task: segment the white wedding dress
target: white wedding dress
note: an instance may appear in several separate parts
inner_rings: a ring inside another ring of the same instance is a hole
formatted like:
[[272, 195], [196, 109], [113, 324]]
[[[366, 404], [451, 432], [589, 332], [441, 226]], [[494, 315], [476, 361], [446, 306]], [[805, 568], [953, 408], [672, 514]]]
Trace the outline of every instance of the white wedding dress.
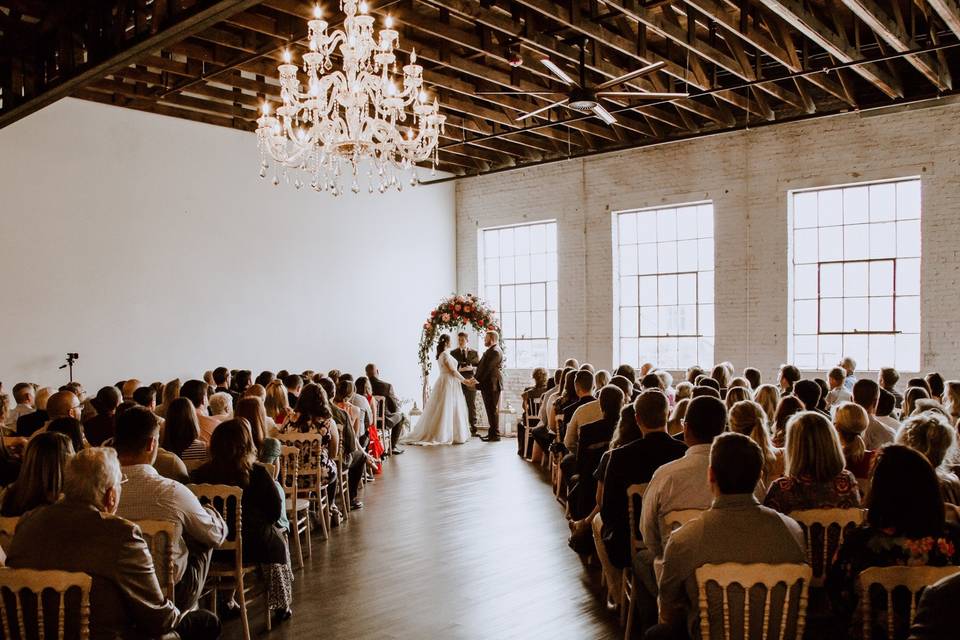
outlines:
[[457, 363], [448, 350], [441, 353], [437, 359], [439, 378], [432, 389], [431, 394], [420, 418], [413, 430], [404, 441], [409, 444], [425, 445], [460, 444], [467, 442], [471, 438], [467, 405], [462, 390], [461, 383], [464, 379], [457, 369]]

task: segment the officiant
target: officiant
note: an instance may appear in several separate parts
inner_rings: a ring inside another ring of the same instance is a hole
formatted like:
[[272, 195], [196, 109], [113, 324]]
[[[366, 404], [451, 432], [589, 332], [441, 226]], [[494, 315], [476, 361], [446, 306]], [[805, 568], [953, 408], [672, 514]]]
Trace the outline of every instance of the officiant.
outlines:
[[[457, 362], [458, 370], [465, 379], [473, 379], [479, 361], [479, 355], [476, 350], [469, 348], [469, 338], [466, 332], [459, 332], [458, 337], [458, 347], [450, 352]], [[461, 385], [468, 409], [469, 420], [471, 435], [478, 436], [476, 402], [477, 390], [475, 386]]]

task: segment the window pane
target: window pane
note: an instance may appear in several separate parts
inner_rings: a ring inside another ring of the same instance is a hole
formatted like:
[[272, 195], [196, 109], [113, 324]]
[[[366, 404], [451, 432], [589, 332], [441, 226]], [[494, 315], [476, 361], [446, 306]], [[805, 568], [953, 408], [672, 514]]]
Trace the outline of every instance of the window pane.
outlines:
[[795, 195], [793, 201], [794, 228], [809, 228], [816, 227], [818, 223], [817, 214], [817, 192], [804, 192]]
[[546, 251], [549, 253], [556, 253], [558, 249], [557, 246], [557, 226], [555, 222], [547, 225], [542, 225], [545, 227], [546, 243]]
[[696, 304], [697, 300], [697, 278], [696, 274], [682, 274], [677, 277], [677, 300], [679, 304]]
[[665, 243], [657, 243], [658, 271], [662, 273], [667, 272], [677, 272], [677, 244], [674, 242], [669, 242]]
[[485, 301], [489, 307], [495, 310], [501, 310], [500, 295], [499, 296], [500, 286], [487, 286], [485, 289]]
[[697, 230], [697, 207], [683, 207], [677, 209], [677, 237], [679, 240], [688, 239], [696, 239], [698, 235]]
[[798, 335], [794, 341], [794, 357], [793, 361], [796, 366], [805, 369], [810, 369], [817, 368], [817, 339], [815, 335], [802, 336]]
[[896, 256], [896, 224], [892, 222], [869, 225], [869, 256], [874, 259], [879, 258], [891, 258]]
[[868, 298], [845, 298], [843, 301], [843, 329], [845, 332], [862, 331], [867, 331], [869, 328], [869, 323]]
[[556, 310], [558, 307], [557, 291], [558, 285], [554, 280], [553, 282], [548, 282], [547, 287], [547, 309], [552, 310]]
[[658, 276], [658, 304], [663, 305], [673, 305], [677, 303], [677, 275]]
[[897, 208], [896, 215], [898, 220], [911, 219], [916, 219], [920, 218], [921, 206], [921, 185], [920, 180], [911, 180], [897, 183]]
[[639, 334], [639, 315], [637, 307], [623, 307], [620, 312], [620, 335], [623, 337], [637, 337]]
[[659, 334], [674, 336], [678, 333], [678, 315], [676, 306], [662, 306], [658, 308], [658, 314]]
[[536, 337], [547, 337], [546, 328], [546, 312], [542, 311], [532, 311], [530, 315], [530, 319], [531, 327], [530, 325], [531, 336]]
[[868, 362], [868, 350], [869, 344], [867, 335], [855, 335], [849, 334], [844, 336], [843, 343], [843, 355], [852, 357], [857, 362]]
[[[699, 306], [698, 321], [699, 336], [714, 336], [714, 304], [702, 304]], [[711, 361], [704, 361], [705, 365]]]
[[621, 245], [628, 244], [632, 244], [636, 242], [637, 235], [636, 222], [636, 213], [623, 213], [618, 216], [619, 229], [618, 230], [618, 243]]
[[842, 336], [836, 335], [821, 335], [818, 340], [818, 348], [820, 355], [820, 360], [818, 366], [819, 369], [828, 369], [838, 364], [843, 356], [843, 347]]
[[677, 271], [693, 271], [697, 269], [698, 259], [698, 250], [697, 239], [681, 241], [677, 243]]
[[844, 210], [843, 222], [845, 225], [861, 223], [866, 223], [869, 219], [868, 213], [869, 207], [869, 192], [868, 187], [852, 187], [843, 189], [843, 212]]
[[896, 340], [894, 335], [873, 335], [869, 336], [869, 352], [868, 369], [873, 370], [878, 370], [883, 367], [892, 366], [896, 358]]
[[799, 300], [795, 302], [794, 323], [794, 334], [817, 334], [817, 308], [818, 304], [816, 300]]
[[515, 368], [516, 366], [517, 340], [505, 340], [506, 344], [506, 351], [505, 355], [507, 367], [511, 367]]
[[702, 271], [698, 273], [698, 297], [700, 303], [712, 303], [714, 300], [714, 271]]
[[915, 259], [908, 259], [898, 260], [896, 264], [896, 289], [898, 295], [920, 295], [920, 258]]
[[489, 230], [484, 232], [484, 254], [486, 258], [493, 258], [499, 256], [499, 232], [495, 230]]
[[712, 204], [698, 205], [698, 238], [712, 238], [714, 229], [713, 208]]
[[484, 279], [485, 283], [495, 284], [499, 284], [500, 280], [499, 273], [499, 260], [496, 258], [489, 258], [485, 260], [486, 264]]
[[875, 297], [869, 299], [869, 327], [870, 331], [893, 331], [893, 312], [894, 306], [892, 297]]
[[500, 256], [511, 256], [515, 255], [514, 246], [514, 229], [502, 229], [500, 232]]
[[674, 369], [678, 369], [678, 343], [677, 338], [660, 338], [658, 341], [658, 358], [652, 361], [655, 365], [660, 367]]
[[698, 363], [697, 352], [697, 346], [698, 342], [697, 338], [691, 337], [687, 338], [678, 338], [678, 368], [682, 369]]
[[657, 338], [640, 338], [638, 341], [638, 358], [636, 362], [638, 365], [644, 362], [657, 362], [658, 358]]
[[557, 256], [556, 252], [546, 253], [547, 273], [547, 281], [557, 281]]
[[530, 256], [530, 277], [531, 281], [543, 281], [547, 279], [546, 256], [545, 254], [535, 254]]
[[869, 199], [869, 219], [872, 221], [890, 221], [895, 219], [896, 199], [896, 185], [892, 183], [873, 184], [870, 188]]
[[516, 320], [515, 313], [511, 312], [505, 312], [501, 314], [502, 327], [503, 333], [505, 337], [514, 337], [517, 335], [516, 330]]
[[820, 332], [838, 332], [842, 330], [843, 326], [843, 303], [842, 299], [830, 299], [822, 298], [820, 301]]
[[530, 247], [531, 253], [546, 253], [546, 227], [543, 225], [535, 225], [530, 227]]
[[844, 227], [843, 235], [844, 247], [843, 259], [848, 260], [857, 260], [869, 258], [869, 230], [868, 225], [854, 225]]
[[703, 366], [709, 366], [709, 364], [714, 362], [714, 339], [711, 337], [707, 337], [698, 339], [698, 359], [696, 363]]
[[855, 296], [867, 296], [869, 290], [868, 263], [864, 262], [844, 263], [843, 295], [848, 297]]
[[559, 335], [558, 328], [558, 312], [555, 310], [551, 310], [546, 313], [547, 329], [547, 335], [551, 338], [555, 338]]
[[657, 276], [643, 276], [638, 279], [639, 287], [639, 301], [641, 305], [654, 305], [658, 304], [657, 284]]
[[820, 297], [839, 297], [843, 295], [843, 264], [824, 264], [820, 266]]
[[795, 264], [812, 263], [817, 262], [818, 256], [818, 233], [816, 229], [802, 229], [794, 232], [794, 239], [793, 250], [794, 260]]
[[526, 226], [521, 226], [514, 229], [514, 246], [516, 255], [529, 255], [530, 251], [530, 227]]
[[633, 245], [620, 247], [619, 264], [619, 269], [620, 275], [633, 275], [637, 274], [637, 266], [638, 262], [637, 255], [637, 246]]
[[841, 190], [833, 189], [818, 192], [818, 220], [819, 226], [833, 226], [842, 224], [843, 218], [843, 203]]
[[652, 244], [637, 246], [639, 263], [638, 270], [639, 274], [653, 274], [657, 272], [657, 245]]
[[920, 357], [920, 336], [917, 334], [901, 334], [896, 336], [896, 362], [895, 367], [902, 371], [919, 371], [921, 366]]
[[515, 286], [503, 286], [501, 289], [501, 311], [508, 312], [516, 311], [515, 298]]
[[531, 280], [530, 265], [530, 257], [526, 255], [515, 257], [515, 277], [517, 282], [528, 282]]
[[621, 363], [629, 363], [638, 364], [639, 362], [638, 347], [638, 341], [635, 339], [620, 339], [620, 354], [619, 358]]
[[921, 248], [920, 220], [912, 220], [910, 221], [901, 221], [897, 223], [897, 257], [919, 257]]
[[904, 333], [919, 333], [920, 329], [920, 310], [919, 297], [898, 297], [896, 300], [896, 329]]
[[843, 239], [844, 233], [842, 228], [838, 227], [827, 227], [818, 230], [819, 256], [819, 261], [831, 261], [843, 259]]
[[516, 306], [516, 311], [528, 311], [531, 309], [530, 294], [530, 285], [519, 285], [515, 288]]
[[500, 257], [500, 282], [505, 284], [508, 283], [513, 283], [517, 282], [515, 271], [515, 257]]
[[637, 278], [633, 277], [620, 278], [619, 302], [621, 306], [638, 306], [638, 293]]
[[686, 335], [695, 336], [697, 331], [697, 308], [695, 304], [688, 304], [676, 306], [677, 312], [677, 333], [680, 335]]
[[818, 290], [817, 286], [818, 270], [816, 265], [797, 265], [794, 270], [794, 297], [797, 299], [816, 299]]
[[658, 315], [657, 311], [659, 307], [640, 307], [640, 336], [654, 336], [659, 335]]
[[521, 340], [514, 343], [515, 344], [516, 358], [516, 367], [530, 367], [536, 365], [530, 365], [529, 363], [532, 359], [531, 349], [532, 345], [530, 341], [526, 340]]
[[893, 261], [889, 262], [872, 262], [869, 267], [870, 275], [870, 287], [869, 292], [871, 296], [888, 296], [893, 294]]
[[657, 212], [657, 234], [658, 242], [673, 241], [677, 239], [676, 226], [676, 209], [662, 209]]
[[699, 268], [703, 270], [710, 270], [714, 269], [714, 244], [712, 239], [700, 239], [698, 242], [698, 258]]
[[523, 337], [527, 338], [531, 337], [531, 317], [529, 312], [518, 312], [516, 315], [516, 335], [519, 337]]
[[657, 216], [655, 211], [648, 211], [646, 212], [639, 212], [637, 215], [637, 238], [639, 243], [652, 243], [657, 241]]
[[531, 310], [538, 311], [546, 310], [546, 289], [545, 284], [540, 283], [538, 284], [534, 284], [530, 286], [530, 304]]

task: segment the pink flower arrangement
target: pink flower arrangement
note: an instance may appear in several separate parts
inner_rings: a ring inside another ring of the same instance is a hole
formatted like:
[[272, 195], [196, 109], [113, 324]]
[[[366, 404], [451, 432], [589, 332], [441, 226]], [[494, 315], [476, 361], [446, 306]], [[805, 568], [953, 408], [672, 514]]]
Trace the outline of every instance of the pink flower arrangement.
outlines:
[[460, 294], [443, 299], [431, 312], [429, 318], [424, 324], [419, 347], [419, 358], [424, 376], [428, 375], [432, 364], [433, 356], [432, 348], [436, 339], [444, 330], [451, 331], [472, 327], [475, 331], [500, 330], [493, 311], [474, 294]]

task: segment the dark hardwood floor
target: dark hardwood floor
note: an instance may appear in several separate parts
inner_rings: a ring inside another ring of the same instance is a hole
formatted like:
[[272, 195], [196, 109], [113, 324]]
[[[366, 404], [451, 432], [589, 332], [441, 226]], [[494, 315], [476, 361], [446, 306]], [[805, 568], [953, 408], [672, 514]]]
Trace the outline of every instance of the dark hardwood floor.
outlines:
[[[621, 635], [614, 614], [606, 612], [597, 594], [598, 570], [586, 567], [566, 545], [568, 530], [560, 509], [539, 469], [517, 457], [515, 440], [487, 444], [475, 439], [466, 445], [424, 448], [409, 446], [403, 455], [387, 462], [383, 475], [365, 489], [364, 507], [333, 533], [329, 541], [314, 540], [314, 554], [304, 570], [296, 572], [294, 617], [265, 635], [261, 605], [255, 604], [250, 614], [254, 635], [279, 639], [488, 639], [527, 638], [572, 639], [615, 638]], [[232, 621], [225, 630], [225, 638], [241, 638], [239, 625]]]

